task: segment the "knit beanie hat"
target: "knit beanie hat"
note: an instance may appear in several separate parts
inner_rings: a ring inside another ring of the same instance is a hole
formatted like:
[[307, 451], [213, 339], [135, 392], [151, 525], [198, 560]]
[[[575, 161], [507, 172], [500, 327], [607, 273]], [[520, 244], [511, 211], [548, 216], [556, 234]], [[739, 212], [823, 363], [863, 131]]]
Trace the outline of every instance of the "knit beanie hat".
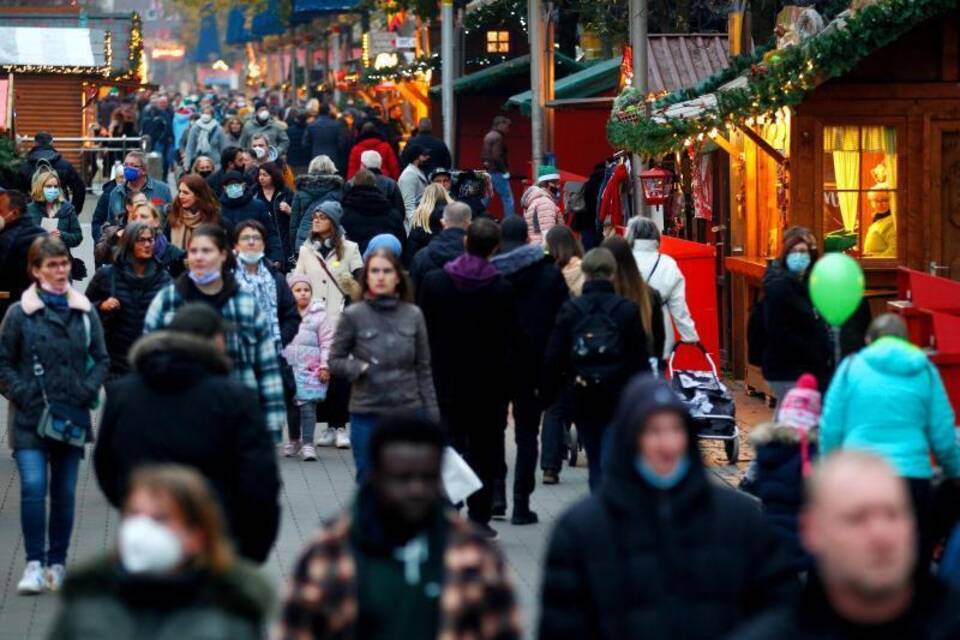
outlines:
[[312, 291], [312, 282], [306, 275], [297, 273], [292, 273], [292, 272], [287, 275], [286, 280], [289, 288], [293, 288], [297, 284], [305, 284], [309, 286]]
[[556, 167], [549, 165], [542, 165], [538, 167], [537, 176], [538, 174], [537, 184], [541, 184], [545, 181], [560, 180], [560, 175]]
[[780, 425], [792, 427], [806, 431], [817, 426], [820, 420], [821, 412], [821, 398], [816, 377], [808, 373], [799, 378], [795, 387], [786, 393], [777, 410], [776, 421]]
[[380, 153], [375, 150], [366, 150], [361, 153], [360, 162], [364, 167], [374, 169], [380, 169], [382, 166], [382, 157]]
[[369, 242], [362, 256], [365, 261], [370, 254], [382, 248], [389, 250], [397, 258], [401, 257], [402, 249], [400, 241], [392, 234], [385, 233], [374, 236]]
[[340, 228], [343, 215], [343, 210], [339, 202], [331, 200], [326, 200], [315, 204], [310, 209], [310, 215], [312, 216], [315, 212], [319, 211], [329, 218], [334, 225]]

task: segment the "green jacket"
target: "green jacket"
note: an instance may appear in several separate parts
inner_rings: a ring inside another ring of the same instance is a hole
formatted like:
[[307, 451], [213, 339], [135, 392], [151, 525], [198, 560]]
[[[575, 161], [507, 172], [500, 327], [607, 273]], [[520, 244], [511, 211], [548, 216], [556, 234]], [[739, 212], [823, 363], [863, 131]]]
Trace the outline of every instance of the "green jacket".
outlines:
[[[70, 202], [62, 201], [56, 215], [57, 221], [57, 228], [61, 235], [61, 239], [68, 248], [74, 248], [82, 243], [82, 231], [75, 208]], [[36, 226], [42, 226], [41, 220], [45, 217], [46, 209], [44, 203], [30, 202], [26, 210], [26, 215]]]
[[62, 606], [48, 640], [100, 640], [107, 638], [130, 640], [259, 640], [265, 618], [273, 603], [272, 588], [254, 567], [240, 559], [225, 575], [215, 576], [200, 571], [169, 579], [154, 579], [126, 574], [115, 558], [103, 558], [70, 574], [62, 589]]

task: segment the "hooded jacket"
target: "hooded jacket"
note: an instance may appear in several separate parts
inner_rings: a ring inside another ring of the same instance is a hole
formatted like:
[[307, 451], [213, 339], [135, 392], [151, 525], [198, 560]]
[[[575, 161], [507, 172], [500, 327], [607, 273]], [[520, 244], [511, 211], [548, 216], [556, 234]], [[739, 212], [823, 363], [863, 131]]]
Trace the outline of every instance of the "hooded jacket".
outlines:
[[361, 156], [363, 152], [370, 150], [376, 151], [380, 154], [382, 161], [381, 169], [384, 175], [394, 180], [398, 179], [400, 175], [399, 162], [393, 149], [380, 133], [376, 132], [360, 136], [350, 151], [347, 174], [347, 180], [351, 179], [361, 167]]
[[258, 640], [274, 598], [272, 588], [254, 567], [241, 560], [236, 561], [226, 572], [216, 575], [200, 570], [189, 570], [173, 577], [158, 577], [131, 574], [125, 571], [115, 557], [105, 557], [72, 570], [62, 589], [62, 608], [49, 635], [50, 640], [93, 640], [110, 637], [143, 640], [168, 640], [179, 638], [201, 637], [211, 640]]
[[344, 212], [342, 224], [348, 238], [358, 244], [361, 255], [365, 252], [369, 241], [377, 235], [385, 233], [395, 236], [400, 242], [401, 246], [405, 245], [407, 237], [402, 220], [402, 212], [394, 210], [389, 202], [379, 188], [375, 186], [358, 185], [352, 187], [345, 193], [341, 202]]
[[265, 247], [265, 254], [268, 259], [273, 262], [284, 264], [285, 258], [282, 244], [277, 225], [266, 204], [262, 200], [256, 199], [254, 189], [247, 188], [242, 196], [238, 198], [228, 198], [225, 191], [220, 197], [221, 215], [227, 228], [233, 229], [242, 222], [253, 219], [263, 225], [266, 230]]
[[535, 185], [527, 188], [521, 197], [520, 204], [524, 211], [524, 216], [529, 234], [529, 243], [534, 244], [542, 244], [547, 233], [552, 227], [562, 224], [562, 218], [559, 208], [551, 195], [541, 187]]
[[138, 465], [149, 463], [179, 463], [195, 468], [209, 481], [219, 497], [232, 535], [241, 555], [261, 563], [266, 559], [277, 533], [279, 521], [279, 475], [273, 445], [256, 398], [245, 385], [229, 378], [230, 363], [208, 340], [179, 332], [159, 331], [139, 339], [128, 357], [134, 372], [108, 385], [107, 397], [94, 454], [94, 464], [98, 482], [108, 500], [119, 509], [131, 474]]
[[471, 406], [496, 407], [506, 403], [515, 373], [513, 367], [516, 343], [519, 337], [517, 303], [513, 288], [486, 259], [465, 254], [425, 276], [418, 292], [418, 304], [425, 315], [433, 360], [433, 372], [440, 406], [460, 408]]
[[294, 241], [291, 249], [295, 255], [309, 236], [312, 223], [312, 216], [308, 215], [314, 203], [330, 200], [341, 202], [343, 195], [344, 181], [339, 175], [325, 174], [307, 174], [297, 178], [296, 184], [297, 188], [291, 205], [290, 228], [290, 238]]
[[32, 281], [27, 272], [28, 255], [30, 247], [35, 239], [47, 234], [42, 228], [36, 225], [27, 217], [23, 215], [15, 220], [6, 223], [0, 217], [0, 291], [7, 291], [11, 296], [7, 299], [0, 299], [0, 320], [4, 317], [8, 308], [19, 300], [25, 290], [30, 287]]
[[412, 261], [410, 272], [415, 287], [419, 288], [424, 278], [428, 273], [441, 268], [449, 262], [464, 253], [464, 240], [467, 232], [463, 229], [450, 227], [433, 236], [426, 248], [419, 251]]
[[[649, 376], [638, 376], [628, 384], [611, 427], [609, 454], [600, 491], [572, 507], [557, 521], [548, 546], [542, 594], [542, 614], [538, 636], [544, 640], [603, 639], [712, 640], [720, 637], [766, 607], [783, 601], [797, 591], [797, 581], [785, 560], [777, 535], [763, 522], [759, 508], [747, 496], [711, 483], [701, 461], [694, 423], [670, 386]], [[663, 410], [681, 414], [687, 426], [689, 469], [677, 485], [667, 491], [652, 487], [635, 469], [637, 435], [650, 415]]]
[[820, 426], [821, 450], [824, 456], [837, 449], [847, 448], [871, 451], [888, 460], [902, 477], [928, 479], [934, 475], [929, 454], [931, 450], [948, 478], [960, 478], [960, 452], [955, 441], [955, 416], [939, 373], [923, 351], [903, 339], [888, 337], [878, 340], [860, 352], [845, 359], [837, 371], [826, 394]]

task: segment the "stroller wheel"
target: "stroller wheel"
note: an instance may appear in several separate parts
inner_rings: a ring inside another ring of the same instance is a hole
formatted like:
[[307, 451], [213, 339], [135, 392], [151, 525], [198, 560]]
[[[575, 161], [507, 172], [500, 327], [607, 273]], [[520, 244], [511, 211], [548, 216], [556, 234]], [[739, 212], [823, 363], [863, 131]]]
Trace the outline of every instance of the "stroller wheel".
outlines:
[[724, 441], [724, 448], [730, 465], [736, 464], [739, 459], [740, 447], [739, 437], [734, 437]]

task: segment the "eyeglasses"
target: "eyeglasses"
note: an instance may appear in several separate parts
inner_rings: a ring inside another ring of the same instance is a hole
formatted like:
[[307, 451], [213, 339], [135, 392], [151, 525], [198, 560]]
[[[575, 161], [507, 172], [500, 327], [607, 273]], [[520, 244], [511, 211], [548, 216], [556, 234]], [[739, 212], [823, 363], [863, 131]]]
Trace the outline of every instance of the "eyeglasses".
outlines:
[[142, 238], [138, 238], [135, 242], [138, 244], [147, 244], [151, 245], [155, 243], [155, 239], [152, 237], [140, 237]]
[[262, 237], [258, 234], [250, 234], [246, 235], [239, 236], [239, 241], [244, 242], [263, 242]]

